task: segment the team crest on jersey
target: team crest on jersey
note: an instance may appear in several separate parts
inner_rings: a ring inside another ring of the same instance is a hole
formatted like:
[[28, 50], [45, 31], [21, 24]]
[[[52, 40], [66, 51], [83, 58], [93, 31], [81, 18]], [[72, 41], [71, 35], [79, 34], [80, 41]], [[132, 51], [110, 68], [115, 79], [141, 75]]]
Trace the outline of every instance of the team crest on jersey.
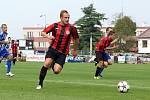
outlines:
[[67, 36], [69, 33], [70, 35], [70, 31], [66, 31]]

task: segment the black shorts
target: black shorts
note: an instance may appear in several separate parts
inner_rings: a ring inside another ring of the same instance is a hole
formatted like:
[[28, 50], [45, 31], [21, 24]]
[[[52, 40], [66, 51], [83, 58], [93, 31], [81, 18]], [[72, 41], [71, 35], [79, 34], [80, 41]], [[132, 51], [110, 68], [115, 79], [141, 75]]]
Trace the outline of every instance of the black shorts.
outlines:
[[108, 53], [103, 52], [99, 51], [96, 51], [96, 57], [98, 62], [101, 61], [109, 61], [107, 60], [111, 59]]
[[50, 47], [49, 46], [48, 52], [47, 50], [45, 58], [52, 58], [55, 62], [56, 63], [60, 65], [61, 65], [62, 69], [63, 67], [63, 66], [65, 63], [66, 55], [62, 53], [61, 53], [54, 49]]
[[17, 57], [17, 53], [13, 53], [13, 58]]

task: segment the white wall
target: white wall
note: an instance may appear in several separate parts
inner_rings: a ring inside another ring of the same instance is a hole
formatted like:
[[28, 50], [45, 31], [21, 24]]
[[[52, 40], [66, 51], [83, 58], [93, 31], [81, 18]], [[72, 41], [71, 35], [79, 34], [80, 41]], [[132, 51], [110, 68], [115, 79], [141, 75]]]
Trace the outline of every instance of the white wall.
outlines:
[[[138, 53], [150, 53], [150, 39], [139, 39], [138, 42]], [[143, 40], [147, 40], [147, 48], [144, 47], [144, 49], [142, 43]]]
[[30, 55], [34, 55], [34, 50], [20, 50], [19, 53], [21, 51], [24, 57], [25, 56]]

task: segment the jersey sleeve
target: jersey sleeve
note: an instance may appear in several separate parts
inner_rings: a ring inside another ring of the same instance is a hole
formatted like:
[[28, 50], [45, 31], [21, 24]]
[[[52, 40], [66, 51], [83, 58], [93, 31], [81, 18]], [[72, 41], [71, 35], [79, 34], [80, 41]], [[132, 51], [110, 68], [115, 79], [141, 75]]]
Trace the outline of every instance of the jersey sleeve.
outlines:
[[77, 29], [78, 28], [74, 27], [73, 26], [72, 33], [73, 38], [79, 38], [78, 31], [77, 33]]
[[52, 24], [50, 25], [43, 30], [42, 32], [46, 32], [47, 35], [48, 33], [53, 31], [54, 29], [54, 24]]

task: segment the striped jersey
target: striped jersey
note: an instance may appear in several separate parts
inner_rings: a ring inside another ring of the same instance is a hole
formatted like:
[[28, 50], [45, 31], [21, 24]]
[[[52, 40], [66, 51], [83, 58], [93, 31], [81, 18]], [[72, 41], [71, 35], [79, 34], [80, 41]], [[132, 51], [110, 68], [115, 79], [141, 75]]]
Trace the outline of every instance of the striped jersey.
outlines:
[[67, 55], [69, 53], [70, 43], [73, 37], [74, 38], [79, 38], [78, 33], [76, 27], [74, 27], [74, 26], [70, 24], [62, 25], [61, 22], [56, 22], [58, 23], [54, 23], [49, 26], [42, 31], [45, 32], [48, 34], [50, 32], [52, 32], [52, 36], [56, 37], [55, 38], [51, 43], [50, 41], [50, 45], [51, 47], [59, 52]]
[[96, 44], [96, 51], [104, 51], [108, 46], [109, 48], [111, 41], [112, 43], [112, 39], [109, 38], [109, 36], [106, 36], [102, 38], [101, 41]]

